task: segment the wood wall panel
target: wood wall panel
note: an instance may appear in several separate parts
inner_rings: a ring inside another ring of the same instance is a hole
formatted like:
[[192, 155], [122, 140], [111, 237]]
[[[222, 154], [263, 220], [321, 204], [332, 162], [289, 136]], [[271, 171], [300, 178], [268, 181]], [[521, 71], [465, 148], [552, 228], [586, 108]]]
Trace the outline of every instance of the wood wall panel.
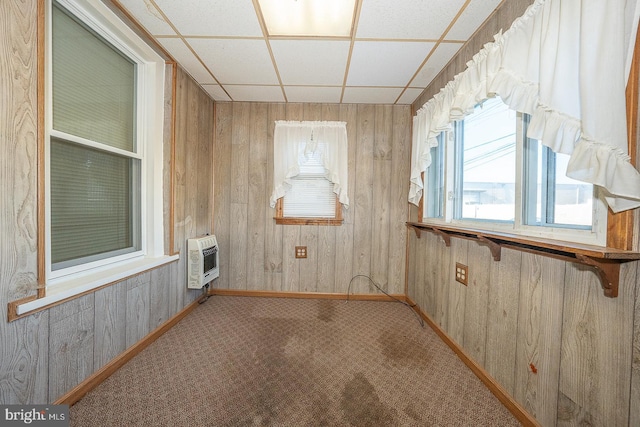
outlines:
[[[232, 267], [230, 271], [221, 268], [221, 277], [213, 284], [220, 288], [302, 292], [346, 292], [352, 277], [357, 274], [374, 275], [377, 282], [393, 293], [404, 293], [404, 278], [406, 250], [406, 232], [404, 222], [408, 216], [406, 195], [398, 195], [392, 183], [408, 188], [408, 158], [410, 154], [410, 131], [406, 126], [410, 121], [410, 110], [408, 106], [347, 105], [327, 104], [293, 104], [217, 103], [216, 108], [216, 124], [224, 123], [233, 129], [231, 133], [216, 129], [215, 212], [215, 226], [221, 250], [221, 259], [228, 258]], [[275, 120], [346, 120], [349, 145], [349, 185], [350, 207], [343, 210], [344, 223], [340, 226], [326, 226], [276, 225], [274, 221], [275, 210], [269, 207], [268, 199], [273, 189], [273, 130]], [[246, 153], [248, 168], [237, 167], [243, 156], [233, 155], [225, 161], [217, 157], [233, 151], [242, 135], [256, 135], [250, 142], [250, 150]], [[365, 277], [353, 281], [351, 292], [379, 293]], [[237, 190], [238, 182], [248, 182], [249, 193], [248, 204], [241, 203], [241, 198], [229, 196]], [[295, 259], [294, 247], [307, 246], [307, 259]], [[256, 272], [257, 266], [264, 266], [261, 273]], [[247, 214], [239, 205], [248, 206]], [[392, 246], [395, 250], [393, 256], [389, 253]], [[237, 175], [247, 173], [246, 179]], [[264, 167], [264, 172], [254, 171]]]
[[94, 356], [94, 369], [100, 369], [119, 354], [127, 349], [126, 334], [122, 333], [126, 328], [126, 319], [127, 290], [126, 281], [122, 281], [112, 286], [101, 289], [95, 293], [94, 332], [94, 343], [95, 347]]
[[[166, 74], [164, 88], [165, 93], [164, 106], [163, 141], [163, 186], [166, 190], [167, 197], [163, 197], [163, 220], [165, 225], [171, 224], [172, 218], [171, 206], [173, 205], [175, 195], [173, 189], [174, 178], [172, 166], [173, 162], [173, 152], [174, 148], [173, 141], [175, 136], [173, 132], [174, 128], [173, 117], [175, 112], [173, 107], [176, 103], [173, 92], [173, 87], [176, 82], [177, 72], [177, 65], [169, 63], [165, 69]], [[164, 250], [166, 254], [171, 254], [175, 251], [172, 245], [174, 229], [170, 227], [169, 232], [165, 233], [164, 240]]]
[[[371, 257], [373, 249], [372, 235], [373, 219], [372, 215], [373, 209], [373, 184], [374, 180], [373, 159], [373, 153], [375, 133], [375, 106], [369, 105], [358, 105], [357, 129], [358, 133], [356, 149], [356, 166], [355, 175], [352, 181], [355, 186], [355, 196], [352, 202], [354, 213], [354, 238], [353, 275], [371, 276]], [[368, 281], [360, 280], [353, 284], [353, 292], [360, 293], [375, 292], [373, 287]]]
[[[422, 299], [422, 305], [431, 318], [435, 320], [437, 311], [436, 288], [439, 284], [437, 276], [438, 272], [434, 262], [428, 259], [419, 259], [420, 269], [424, 270], [423, 276], [421, 282], [423, 285], [423, 289], [416, 292]], [[421, 257], [425, 256], [428, 257], [437, 253], [437, 247], [439, 243], [440, 237], [432, 233], [422, 233], [420, 240], [423, 241], [424, 247], [420, 248]], [[407, 283], [414, 283], [410, 281]]]
[[376, 106], [375, 113], [375, 131], [373, 151], [373, 184], [372, 207], [372, 222], [371, 235], [372, 241], [377, 243], [371, 254], [371, 278], [383, 289], [387, 290], [388, 286], [390, 228], [391, 218], [390, 214], [391, 202], [392, 166], [393, 127], [393, 108], [390, 104], [382, 106]]
[[603, 298], [599, 281], [594, 272], [575, 264], [567, 265], [563, 317], [562, 342], [559, 390], [570, 404], [558, 408], [564, 416], [563, 420], [570, 424], [590, 422], [600, 425], [628, 425], [629, 417], [628, 405], [630, 394], [632, 357], [634, 286], [637, 277], [632, 265], [624, 265], [621, 271], [621, 289], [617, 299]]
[[213, 218], [212, 220], [213, 204], [213, 126], [213, 103], [203, 91], [198, 87], [194, 86], [194, 97], [196, 101], [194, 108], [198, 112], [197, 116], [197, 129], [196, 140], [193, 145], [198, 148], [196, 150], [196, 160], [195, 164], [197, 188], [196, 205], [196, 227], [194, 235], [197, 236], [212, 234]]
[[468, 244], [467, 262], [470, 267], [468, 288], [465, 303], [465, 317], [463, 339], [463, 343], [465, 348], [469, 354], [474, 360], [483, 365], [485, 361], [487, 325], [487, 311], [489, 292], [491, 283], [490, 276], [490, 265], [494, 262], [487, 247], [472, 242]]
[[435, 270], [435, 281], [434, 286], [435, 290], [434, 294], [436, 307], [435, 320], [443, 330], [448, 331], [448, 325], [447, 321], [449, 317], [448, 313], [451, 309], [447, 303], [449, 299], [449, 292], [452, 272], [450, 269], [452, 255], [451, 252], [442, 239], [439, 237], [432, 242], [436, 243], [431, 247], [431, 251], [423, 256], [436, 261], [432, 268]]
[[[406, 283], [406, 244], [408, 231], [405, 226], [405, 222], [409, 219], [407, 198], [409, 190], [410, 164], [407, 160], [411, 154], [411, 119], [402, 108], [393, 108], [392, 113], [393, 127], [392, 131], [391, 162], [389, 213], [390, 222], [389, 226], [388, 251], [388, 289], [403, 289]], [[403, 234], [405, 238], [398, 238]]]
[[[640, 280], [637, 279], [640, 277], [640, 263], [636, 266], [628, 266], [636, 269], [636, 276], [634, 312], [632, 351], [631, 381], [630, 401], [635, 403], [631, 405], [630, 411], [629, 420], [629, 426], [640, 425], [640, 405], [636, 403], [640, 401]], [[638, 224], [633, 228], [637, 230]]]
[[463, 239], [452, 239], [450, 250], [452, 254], [449, 265], [445, 266], [451, 273], [449, 282], [445, 282], [444, 286], [448, 286], [448, 299], [446, 304], [449, 308], [447, 315], [447, 327], [446, 332], [457, 342], [463, 342], [465, 319], [466, 310], [465, 306], [467, 287], [461, 283], [457, 282], [455, 273], [456, 269], [456, 263], [460, 263], [464, 265], [468, 265], [467, 257], [469, 244], [475, 244]]
[[[174, 252], [179, 253], [183, 250], [186, 239], [186, 222], [190, 220], [185, 212], [186, 203], [187, 185], [188, 182], [186, 161], [187, 155], [187, 131], [188, 127], [187, 120], [189, 110], [188, 99], [189, 77], [179, 68], [176, 75], [176, 124], [175, 135], [176, 141], [182, 141], [185, 143], [176, 143], [174, 151], [175, 155], [174, 162], [174, 188], [175, 192], [174, 197]], [[184, 105], [187, 108], [180, 108]]]
[[518, 321], [514, 397], [524, 406], [526, 410], [537, 418], [542, 425], [553, 425], [557, 418], [558, 382], [560, 367], [560, 354], [562, 338], [562, 329], [558, 327], [562, 322], [564, 291], [565, 262], [523, 252], [520, 281], [519, 306]]
[[215, 134], [214, 139], [215, 143], [214, 174], [214, 204], [215, 208], [214, 225], [214, 230], [219, 247], [219, 266], [221, 280], [216, 283], [216, 287], [228, 287], [230, 271], [230, 254], [231, 194], [232, 190], [231, 183], [231, 178], [228, 172], [228, 168], [231, 163], [232, 117], [232, 103], [216, 104], [215, 127]]
[[126, 280], [127, 294], [126, 327], [125, 331], [127, 348], [139, 341], [150, 332], [149, 328], [150, 308], [150, 273], [146, 272]]
[[90, 294], [50, 309], [49, 346], [49, 367], [48, 390], [49, 396], [60, 396], [88, 377], [94, 370], [94, 294]]
[[522, 252], [507, 249], [502, 251], [501, 261], [491, 263], [490, 270], [490, 278], [491, 286], [489, 290], [489, 300], [487, 318], [487, 335], [485, 369], [512, 395], [515, 390], [515, 377], [516, 343], [515, 339], [518, 321], [518, 302], [520, 287], [520, 275]]
[[268, 104], [251, 104], [251, 113], [250, 145], [248, 171], [249, 177], [248, 181], [249, 191], [248, 215], [247, 220], [249, 224], [254, 224], [248, 236], [248, 248], [247, 289], [253, 289], [258, 285], [262, 288], [265, 275], [264, 257], [266, 233], [265, 234], [266, 224], [265, 218], [270, 194], [266, 192], [262, 183], [266, 181], [267, 169]]
[[37, 174], [38, 149], [37, 62], [37, 1], [1, 1], [0, 9], [0, 236], [0, 319], [0, 403], [45, 402], [48, 396], [49, 332], [49, 312], [41, 313], [7, 324], [7, 305], [10, 301], [36, 293], [37, 275]]
[[176, 282], [171, 282], [171, 272], [169, 266], [164, 266], [150, 271], [150, 284], [149, 288], [150, 296], [149, 303], [150, 307], [149, 316], [149, 331], [152, 331], [171, 318], [177, 311], [170, 311], [170, 306], [171, 284]]

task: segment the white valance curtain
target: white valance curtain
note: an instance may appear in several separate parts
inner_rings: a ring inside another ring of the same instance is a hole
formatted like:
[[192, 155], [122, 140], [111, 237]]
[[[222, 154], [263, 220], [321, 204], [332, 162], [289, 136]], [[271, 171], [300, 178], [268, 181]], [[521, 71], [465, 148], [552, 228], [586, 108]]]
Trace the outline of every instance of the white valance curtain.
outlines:
[[326, 178], [333, 183], [333, 191], [338, 196], [340, 203], [347, 208], [349, 204], [347, 184], [348, 178], [348, 152], [346, 122], [332, 121], [276, 121], [274, 135], [274, 188], [270, 200], [270, 206], [275, 207], [277, 199], [283, 197], [290, 186], [289, 179], [298, 175], [300, 171], [298, 162], [301, 148], [306, 155], [315, 152], [318, 143], [323, 142], [322, 164], [326, 170]]
[[412, 168], [409, 201], [417, 205], [422, 197], [423, 183], [421, 174], [431, 163], [430, 148], [436, 146], [438, 133], [449, 128], [451, 122], [473, 112], [474, 105], [497, 94], [510, 108], [532, 115], [527, 136], [539, 140], [554, 151], [571, 155], [566, 176], [603, 187], [606, 200], [614, 212], [640, 207], [640, 173], [629, 163], [625, 101], [625, 88], [632, 57], [640, 0], [536, 0], [505, 34], [500, 33], [467, 63], [468, 68], [457, 76], [419, 110], [413, 120]]

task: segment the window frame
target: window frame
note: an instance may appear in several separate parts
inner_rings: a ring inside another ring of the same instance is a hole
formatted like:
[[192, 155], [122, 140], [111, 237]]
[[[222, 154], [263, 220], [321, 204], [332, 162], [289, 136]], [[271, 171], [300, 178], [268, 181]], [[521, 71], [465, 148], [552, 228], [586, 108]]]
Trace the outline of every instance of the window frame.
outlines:
[[[44, 100], [43, 104], [44, 128], [42, 145], [43, 165], [44, 226], [43, 265], [39, 270], [45, 276], [40, 278], [45, 291], [39, 293], [39, 297], [85, 292], [89, 288], [100, 286], [178, 258], [164, 256], [163, 192], [162, 188], [163, 148], [157, 141], [163, 141], [164, 105], [164, 71], [165, 61], [141, 39], [106, 6], [97, 0], [55, 0], [57, 4], [136, 64], [136, 100], [135, 143], [133, 152], [113, 147], [107, 148], [103, 145], [53, 129], [52, 90], [52, 17], [54, 0], [47, 0], [44, 6], [44, 22], [43, 51], [44, 63], [43, 78]], [[50, 145], [53, 138], [74, 142], [90, 148], [96, 148], [114, 155], [121, 155], [140, 161], [139, 188], [139, 204], [136, 213], [139, 217], [140, 246], [138, 250], [53, 271], [51, 256], [51, 210]]]
[[276, 208], [275, 206], [276, 213], [274, 218], [277, 225], [317, 225], [338, 226], [343, 224], [342, 207], [337, 196], [335, 198], [335, 217], [286, 217], [283, 215], [284, 211], [283, 202], [284, 197], [279, 198], [276, 202]]
[[[516, 126], [516, 172], [515, 195], [515, 209], [513, 222], [495, 220], [477, 220], [466, 218], [461, 218], [456, 209], [462, 209], [455, 187], [459, 181], [460, 167], [460, 161], [455, 149], [456, 142], [455, 129], [461, 127], [456, 122], [452, 123], [451, 129], [443, 132], [447, 134], [441, 140], [445, 141], [445, 158], [443, 174], [445, 178], [445, 188], [443, 192], [442, 208], [444, 212], [443, 218], [425, 217], [425, 206], [422, 202], [419, 208], [419, 222], [427, 224], [443, 224], [454, 226], [507, 233], [536, 238], [545, 238], [601, 246], [607, 246], [607, 210], [602, 193], [594, 186], [592, 226], [589, 230], [573, 227], [564, 227], [549, 225], [530, 225], [524, 223], [524, 181], [526, 172], [524, 154], [524, 144], [526, 128], [523, 113], [516, 112], [517, 121]], [[429, 170], [433, 163], [423, 173], [423, 180], [429, 174]], [[421, 201], [425, 199], [424, 194]]]

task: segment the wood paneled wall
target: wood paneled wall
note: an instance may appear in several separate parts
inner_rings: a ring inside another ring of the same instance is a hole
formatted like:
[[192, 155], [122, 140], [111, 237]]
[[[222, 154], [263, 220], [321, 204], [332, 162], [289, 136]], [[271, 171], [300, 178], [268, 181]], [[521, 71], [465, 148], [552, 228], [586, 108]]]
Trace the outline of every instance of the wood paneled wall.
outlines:
[[[571, 425], [630, 426], [629, 410], [636, 411], [639, 402], [632, 400], [630, 393], [633, 356], [632, 348], [638, 262], [622, 264], [620, 296], [613, 299], [604, 297], [599, 279], [591, 269], [576, 264], [503, 248], [501, 262], [493, 261], [489, 249], [472, 241], [454, 238], [448, 248], [439, 236], [423, 231], [420, 238], [410, 233], [408, 296], [478, 363], [544, 426]], [[456, 282], [454, 275], [456, 261], [469, 266], [468, 287]]]
[[[215, 220], [214, 229], [220, 248], [220, 278], [214, 282], [214, 288], [249, 290], [301, 292], [346, 293], [352, 278], [357, 275], [367, 275], [386, 291], [395, 294], [404, 294], [406, 231], [404, 224], [408, 217], [407, 202], [410, 152], [411, 112], [409, 106], [370, 105], [231, 103], [216, 103], [215, 168]], [[273, 133], [276, 120], [346, 120], [349, 145], [349, 189], [350, 207], [344, 211], [344, 222], [341, 226], [275, 225], [275, 210], [269, 207], [269, 199], [273, 186]], [[360, 277], [354, 280], [350, 291], [356, 293], [379, 293], [365, 278]], [[294, 259], [294, 246], [308, 246], [308, 259]]]
[[[481, 366], [544, 426], [586, 425], [601, 426], [635, 426], [640, 424], [640, 266], [636, 261], [622, 265], [619, 297], [614, 299], [604, 297], [599, 280], [593, 270], [577, 264], [503, 248], [501, 262], [493, 261], [488, 248], [471, 241], [453, 238], [447, 248], [440, 238], [424, 231], [418, 239], [413, 231], [409, 240], [408, 273], [408, 295]], [[458, 73], [464, 70], [466, 62], [501, 29], [506, 30], [532, 1], [528, 0], [507, 1], [413, 104], [418, 109]], [[454, 280], [454, 271], [456, 261], [469, 266], [469, 286], [464, 286]], [[418, 210], [414, 206], [410, 210], [411, 221], [417, 221]], [[638, 235], [636, 231], [634, 248], [639, 248]]]
[[[37, 238], [39, 232], [37, 221], [38, 152], [37, 133], [38, 114], [37, 107], [37, 0], [13, 1], [0, 1], [0, 153], [0, 365], [0, 404], [28, 404], [53, 402], [185, 307], [200, 295], [199, 291], [187, 291], [183, 261], [172, 263], [101, 289], [95, 292], [10, 323], [6, 322], [8, 301], [35, 294], [37, 279]], [[170, 205], [170, 161], [175, 161], [176, 175], [175, 208], [175, 250], [182, 251], [187, 237], [210, 232], [212, 224], [212, 175], [213, 103], [185, 73], [179, 70], [177, 74], [176, 125], [176, 159], [171, 159], [171, 123], [165, 125], [165, 152], [164, 206], [167, 211]], [[168, 121], [172, 102], [171, 92], [167, 91], [166, 104]], [[172, 67], [167, 67], [167, 88], [171, 87]], [[170, 214], [165, 212], [165, 227], [168, 236]]]

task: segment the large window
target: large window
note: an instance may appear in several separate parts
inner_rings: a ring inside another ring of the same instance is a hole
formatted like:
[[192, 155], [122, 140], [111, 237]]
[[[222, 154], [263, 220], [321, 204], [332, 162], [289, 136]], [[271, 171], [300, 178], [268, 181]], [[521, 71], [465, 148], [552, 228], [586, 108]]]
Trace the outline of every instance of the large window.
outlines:
[[50, 172], [51, 268], [54, 271], [141, 250], [140, 224], [141, 218], [140, 152], [135, 135], [137, 87], [137, 63], [81, 22], [55, 2], [52, 11], [52, 128], [50, 132]]
[[477, 105], [473, 113], [454, 123], [450, 131], [442, 132], [438, 138], [438, 146], [431, 148], [431, 163], [424, 176], [426, 190], [422, 214], [423, 221], [456, 223], [465, 226], [597, 244], [604, 244], [605, 232], [602, 227], [606, 220], [606, 209], [594, 194], [594, 186], [566, 178], [568, 156], [553, 152], [538, 141], [527, 138], [528, 116], [509, 109], [497, 96]]
[[47, 10], [47, 64], [46, 143], [47, 281], [48, 285], [77, 274], [163, 254], [161, 182], [163, 61], [138, 39], [99, 2], [94, 0], [80, 2], [61, 0], [51, 2]]

